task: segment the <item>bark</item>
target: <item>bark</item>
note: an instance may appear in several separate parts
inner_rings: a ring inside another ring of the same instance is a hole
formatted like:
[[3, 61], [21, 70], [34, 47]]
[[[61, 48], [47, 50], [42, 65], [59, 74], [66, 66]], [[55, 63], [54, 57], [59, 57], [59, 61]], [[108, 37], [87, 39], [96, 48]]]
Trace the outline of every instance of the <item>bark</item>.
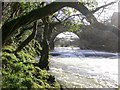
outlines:
[[[34, 25], [30, 26], [32, 25], [25, 27], [21, 29], [19, 34], [15, 36], [18, 38], [26, 31], [31, 29], [34, 28]], [[37, 28], [41, 27], [43, 24], [41, 23], [39, 24], [37, 24]]]
[[50, 42], [50, 50], [54, 50], [55, 44], [54, 46], [54, 41], [52, 42]]
[[42, 46], [41, 57], [39, 63], [39, 67], [42, 69], [47, 69], [48, 71], [49, 67], [49, 45], [47, 40], [45, 39], [44, 39], [41, 46]]
[[57, 23], [51, 23], [49, 19], [49, 17], [44, 17], [46, 18], [42, 19], [44, 26], [43, 40], [41, 46], [42, 47], [41, 56], [39, 63], [39, 67], [42, 69], [47, 69], [48, 71], [49, 67], [49, 54], [50, 46], [49, 48], [50, 44], [49, 42], [52, 32], [53, 28], [60, 23], [56, 22]]
[[3, 38], [2, 42], [3, 40], [2, 44], [4, 44], [6, 40], [10, 38], [10, 37], [16, 30], [17, 29], [21, 27], [22, 26], [29, 24], [34, 21], [38, 19], [40, 19], [48, 15], [50, 15], [54, 13], [64, 7], [71, 7], [77, 9], [79, 11], [88, 18], [89, 22], [93, 23], [98, 21], [96, 19], [92, 14], [89, 13], [91, 13], [83, 4], [76, 2], [54, 2], [42, 8], [39, 8], [34, 10], [23, 16], [19, 17], [16, 19], [12, 20], [9, 22], [5, 23], [2, 27], [2, 40]]
[[18, 15], [19, 10], [20, 6], [20, 3], [18, 2], [14, 2], [12, 6], [11, 5], [12, 11], [10, 12], [12, 12], [9, 18], [12, 18]]
[[15, 53], [18, 52], [24, 47], [35, 37], [37, 29], [37, 22], [38, 21], [34, 22], [33, 32], [32, 33], [26, 40], [21, 43], [23, 44], [19, 44], [21, 45], [16, 49]]
[[48, 59], [49, 61], [49, 49], [48, 36], [49, 28], [49, 24], [48, 17], [46, 17], [43, 19], [42, 20], [44, 24], [44, 27], [43, 40], [41, 45], [42, 49], [41, 53], [41, 57], [39, 61], [39, 67], [42, 69], [49, 69], [49, 64], [48, 66], [49, 62]]

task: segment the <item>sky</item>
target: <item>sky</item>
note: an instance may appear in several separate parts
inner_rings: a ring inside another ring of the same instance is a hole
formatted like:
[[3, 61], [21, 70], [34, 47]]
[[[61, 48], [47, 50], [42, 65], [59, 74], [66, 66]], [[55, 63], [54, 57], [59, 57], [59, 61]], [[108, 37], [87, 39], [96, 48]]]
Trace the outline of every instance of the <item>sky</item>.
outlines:
[[[101, 10], [100, 11], [94, 14], [95, 16], [99, 21], [110, 18], [113, 15], [114, 12], [118, 12], [118, 3], [115, 4], [110, 6], [109, 7], [108, 9], [105, 9], [105, 11], [99, 16], [99, 13], [101, 12]], [[116, 1], [116, 0], [96, 0], [98, 2], [98, 7], [104, 5], [106, 3], [106, 4], [111, 2]], [[39, 0], [25, 0], [25, 1], [39, 1]], [[61, 34], [60, 37], [65, 37], [64, 34]], [[43, 1], [52, 1], [52, 0], [43, 0]], [[71, 0], [62, 0], [62, 1], [71, 1]], [[3, 0], [3, 1], [10, 1], [10, 0]], [[24, 1], [24, 0], [18, 0], [18, 1]], [[11, 0], [11, 1], [16, 1], [16, 0]], [[58, 1], [61, 1], [61, 0], [58, 0]], [[117, 0], [117, 1], [120, 1], [120, 0]], [[73, 2], [74, 0], [72, 0]], [[41, 0], [40, 0], [41, 1]], [[53, 0], [54, 1], [54, 0]], [[99, 17], [98, 17], [99, 16]]]
[[65, 38], [69, 39], [74, 38], [79, 38], [77, 35], [71, 32], [63, 32], [65, 33], [61, 33], [56, 37], [61, 38]]
[[[97, 17], [97, 20], [98, 19], [102, 20], [103, 18], [103, 20], [106, 19], [110, 18], [113, 14], [114, 12], [118, 12], [118, 3], [111, 5], [107, 7], [103, 13], [101, 14], [99, 18], [96, 16], [98, 16], [98, 13], [94, 15]], [[95, 0], [98, 2], [98, 6], [105, 5], [106, 2], [106, 4], [114, 1], [120, 1], [120, 0]], [[99, 12], [102, 11], [101, 9]]]
[[[106, 19], [111, 18], [111, 16], [112, 16], [114, 12], [118, 12], [118, 3], [115, 4], [107, 7], [103, 13], [99, 16], [99, 19], [98, 16], [100, 11], [101, 13], [101, 10], [95, 14], [94, 14], [96, 18], [100, 20], [100, 21]], [[104, 5], [105, 5], [106, 2], [106, 4], [114, 1], [116, 0], [114, 0], [96, 0], [98, 3], [98, 7]], [[70, 36], [74, 37], [78, 38], [75, 36], [75, 34], [67, 32], [68, 33], [62, 34], [64, 33], [59, 34], [57, 37], [63, 38], [68, 37], [72, 37]], [[120, 0], [118, 0], [116, 1], [120, 1]], [[67, 36], [67, 34], [68, 34], [68, 35]], [[70, 35], [70, 34], [71, 34], [72, 35]]]

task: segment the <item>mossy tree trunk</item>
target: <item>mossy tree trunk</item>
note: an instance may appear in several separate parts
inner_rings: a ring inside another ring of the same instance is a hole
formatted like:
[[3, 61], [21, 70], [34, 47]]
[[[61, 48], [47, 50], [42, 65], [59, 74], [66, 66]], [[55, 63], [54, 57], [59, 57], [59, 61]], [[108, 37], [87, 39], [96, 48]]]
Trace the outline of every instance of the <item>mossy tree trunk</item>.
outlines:
[[41, 57], [39, 63], [39, 67], [42, 69], [47, 69], [48, 71], [49, 67], [49, 58], [50, 44], [50, 39], [52, 32], [54, 28], [58, 23], [59, 22], [55, 23], [51, 23], [49, 19], [49, 17], [45, 17], [43, 20], [42, 18], [44, 26], [43, 39], [41, 43], [42, 50], [41, 53]]
[[90, 11], [81, 3], [75, 2], [54, 2], [42, 8], [39, 8], [32, 11], [25, 15], [12, 20], [9, 22], [5, 23], [2, 27], [2, 44], [4, 45], [7, 39], [8, 40], [11, 36], [12, 34], [16, 32], [16, 29], [21, 28], [19, 27], [27, 25], [34, 21], [42, 18], [49, 15], [54, 13], [64, 7], [65, 7], [65, 6], [74, 8], [81, 12], [81, 13], [87, 17], [88, 17], [88, 21], [93, 22], [91, 23], [96, 22], [97, 22], [96, 18], [92, 15]]
[[41, 53], [41, 57], [39, 61], [39, 67], [42, 69], [49, 69], [49, 64], [48, 66], [49, 62], [49, 45], [48, 41], [49, 29], [49, 22], [48, 17], [46, 17], [42, 19], [44, 26], [43, 39], [41, 43], [42, 50]]
[[29, 36], [28, 37], [25, 41], [22, 42], [16, 50], [15, 53], [18, 52], [24, 47], [33, 39], [34, 39], [37, 31], [37, 21], [35, 21], [33, 27], [33, 31], [31, 35]]
[[49, 67], [49, 47], [48, 40], [47, 39], [43, 39], [42, 45], [40, 46], [42, 46], [41, 57], [39, 63], [39, 67], [42, 69], [47, 69], [48, 71]]

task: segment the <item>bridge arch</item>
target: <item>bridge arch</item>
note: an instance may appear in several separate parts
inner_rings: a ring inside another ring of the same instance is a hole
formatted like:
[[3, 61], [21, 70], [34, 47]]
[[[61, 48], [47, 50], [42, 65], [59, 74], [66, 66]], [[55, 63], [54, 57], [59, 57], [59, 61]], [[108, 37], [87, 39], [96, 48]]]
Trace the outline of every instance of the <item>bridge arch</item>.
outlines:
[[[80, 45], [78, 46], [82, 49], [87, 49], [102, 50], [106, 51], [117, 52], [118, 50], [118, 37], [119, 39], [118, 35], [115, 34], [113, 30], [112, 32], [109, 28], [104, 30], [98, 30], [97, 28], [93, 28], [91, 25], [87, 26], [83, 25], [84, 26], [81, 26], [79, 30], [75, 31], [74, 30], [70, 32], [72, 32], [75, 33], [79, 38]], [[49, 43], [50, 41], [50, 48], [51, 50], [54, 49], [54, 40], [58, 34], [68, 31], [69, 31], [70, 27], [71, 26], [65, 26], [61, 24], [62, 25], [58, 24], [60, 25], [57, 25], [55, 30], [52, 32], [51, 37]]]
[[[79, 29], [75, 31], [74, 30], [70, 31], [70, 26], [68, 25], [59, 24], [58, 26], [57, 24], [55, 31], [54, 29], [51, 35], [49, 43], [50, 41], [50, 49], [53, 50], [54, 48], [54, 41], [57, 35], [61, 34], [59, 33], [67, 32], [71, 32], [75, 34], [77, 36], [78, 36], [80, 42], [81, 40], [80, 41], [81, 37], [80, 33], [82, 30], [83, 29]], [[81, 48], [86, 48], [86, 45], [82, 45], [82, 43], [78, 46]], [[84, 28], [84, 24], [83, 26], [80, 27], [83, 28]], [[84, 42], [88, 42], [86, 41], [84, 40]]]
[[[72, 45], [72, 41], [70, 41], [70, 39], [76, 40], [75, 39], [78, 40], [76, 43], [74, 43], [74, 46], [76, 44], [78, 48], [79, 47], [79, 41], [80, 41], [79, 35], [76, 33], [75, 32], [71, 32], [71, 31], [66, 31], [65, 32], [63, 31], [63, 32], [55, 33], [54, 36], [51, 38], [51, 40], [50, 40], [50, 47], [53, 50], [55, 46], [55, 43], [58, 42], [60, 39], [56, 40], [56, 39], [60, 34], [67, 33], [67, 36], [69, 32], [71, 35], [69, 36], [69, 40], [68, 37], [64, 37], [64, 39], [66, 39], [66, 42], [70, 42], [69, 45]], [[62, 37], [59, 37], [59, 38], [63, 39]], [[68, 39], [68, 40], [67, 39]], [[67, 46], [67, 45], [66, 45]]]

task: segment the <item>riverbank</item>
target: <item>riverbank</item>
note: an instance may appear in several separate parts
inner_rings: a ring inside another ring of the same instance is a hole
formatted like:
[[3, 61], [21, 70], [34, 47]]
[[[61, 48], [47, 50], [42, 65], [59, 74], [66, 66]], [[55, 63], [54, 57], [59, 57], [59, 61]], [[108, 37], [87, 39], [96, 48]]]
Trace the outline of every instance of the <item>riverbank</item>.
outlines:
[[36, 64], [36, 60], [34, 58], [39, 55], [40, 55], [39, 50], [41, 49], [37, 41], [34, 41], [35, 45], [34, 46], [33, 42], [32, 42], [19, 52], [15, 54], [14, 52], [16, 48], [15, 45], [7, 45], [3, 47], [2, 52], [2, 89], [13, 89], [13, 88], [17, 90], [18, 89], [27, 89], [31, 90], [36, 89], [42, 89], [44, 90], [49, 88], [54, 89], [60, 90], [59, 89], [60, 87], [54, 76], [50, 74], [45, 70], [40, 69]]
[[[41, 53], [38, 53], [41, 48], [39, 47], [35, 48], [34, 44], [30, 43], [32, 44], [30, 44], [22, 50], [16, 54], [14, 54], [15, 49], [16, 47], [9, 45], [5, 46], [2, 50], [2, 76], [3, 74], [2, 81], [2, 88], [13, 88], [17, 89], [22, 88], [31, 89], [36, 88], [49, 89], [47, 88], [58, 89], [65, 90], [65, 88], [69, 88], [64, 85], [67, 83], [62, 83], [57, 80], [56, 82], [57, 77], [53, 74], [51, 72], [51, 74], [45, 70], [40, 69], [38, 66], [35, 66], [36, 61], [35, 58]], [[66, 80], [63, 78], [67, 77], [63, 74], [62, 75], [63, 81]], [[60, 65], [60, 62], [59, 64], [53, 63], [56, 65]], [[68, 62], [64, 60], [63, 63], [64, 63]], [[56, 61], [60, 61], [57, 59], [56, 57]], [[60, 71], [58, 71], [56, 72], [60, 73]], [[70, 87], [70, 84], [67, 85]], [[36, 44], [38, 47], [37, 43], [36, 41]], [[70, 88], [74, 88], [76, 87], [72, 87]], [[67, 54], [68, 56], [70, 55], [68, 54]], [[70, 56], [75, 56], [73, 55], [72, 55]], [[64, 68], [64, 67], [65, 66], [61, 67]], [[75, 75], [71, 76], [74, 77], [74, 76]], [[83, 90], [82, 87], [81, 90]]]

